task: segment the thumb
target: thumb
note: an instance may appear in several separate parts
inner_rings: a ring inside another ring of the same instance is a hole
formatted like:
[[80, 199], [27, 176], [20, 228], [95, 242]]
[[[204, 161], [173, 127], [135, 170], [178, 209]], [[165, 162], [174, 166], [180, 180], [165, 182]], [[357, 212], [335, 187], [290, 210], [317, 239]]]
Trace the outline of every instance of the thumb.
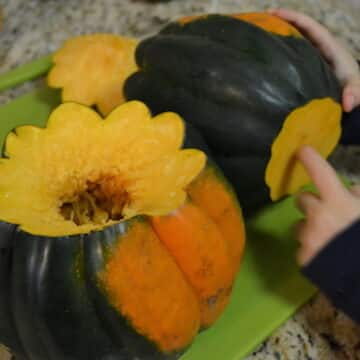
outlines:
[[360, 78], [355, 80], [354, 80], [347, 84], [344, 89], [343, 92], [343, 97], [342, 101], [343, 103], [343, 107], [346, 112], [350, 112], [355, 108], [360, 105]]
[[360, 185], [355, 185], [351, 187], [350, 190], [350, 191], [354, 196], [359, 197], [360, 197]]

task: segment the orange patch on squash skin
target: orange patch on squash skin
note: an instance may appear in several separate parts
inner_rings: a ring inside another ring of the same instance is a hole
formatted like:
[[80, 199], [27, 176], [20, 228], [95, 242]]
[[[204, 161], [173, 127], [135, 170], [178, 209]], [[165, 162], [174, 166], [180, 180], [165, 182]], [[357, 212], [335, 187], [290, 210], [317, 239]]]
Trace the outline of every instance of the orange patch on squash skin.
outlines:
[[167, 216], [159, 217], [153, 217], [151, 220], [153, 228], [161, 240], [173, 257], [189, 282], [194, 289], [200, 301], [201, 323], [203, 327], [210, 326], [221, 314], [229, 299], [234, 278], [234, 273], [231, 258], [227, 244], [219, 228], [206, 213], [193, 204], [188, 202], [181, 208]]
[[[278, 17], [266, 13], [254, 12], [252, 13], [228, 14], [227, 16], [239, 19], [248, 22], [261, 28], [269, 32], [280, 35], [287, 36], [293, 36], [302, 37], [301, 33], [294, 27], [290, 24], [283, 20]], [[195, 20], [205, 18], [209, 15], [201, 15], [199, 16], [193, 16], [183, 17], [177, 21], [182, 24], [186, 24]]]
[[184, 25], [191, 22], [195, 20], [202, 19], [204, 19], [209, 15], [207, 14], [203, 15], [198, 15], [186, 16], [178, 19], [177, 22]]
[[293, 36], [302, 37], [301, 33], [293, 26], [287, 22], [276, 16], [265, 13], [252, 12], [254, 13], [233, 14], [232, 16], [248, 22], [261, 28], [272, 33], [285, 36]]
[[240, 266], [244, 250], [246, 236], [245, 231], [244, 223], [241, 210], [237, 202], [236, 197], [229, 189], [225, 183], [225, 179], [220, 179], [214, 168], [208, 166], [188, 188], [188, 193], [193, 203], [200, 207], [215, 223], [221, 231], [228, 246], [233, 263], [234, 274], [236, 274]]
[[118, 245], [112, 252], [111, 256], [101, 277], [105, 288], [110, 296], [110, 300], [119, 312], [127, 318], [137, 332], [152, 341], [165, 353], [182, 349], [192, 342], [199, 329], [200, 321], [200, 312], [197, 298], [194, 292], [184, 278], [180, 270], [170, 255], [155, 234], [148, 223], [134, 221], [127, 233], [119, 239]]

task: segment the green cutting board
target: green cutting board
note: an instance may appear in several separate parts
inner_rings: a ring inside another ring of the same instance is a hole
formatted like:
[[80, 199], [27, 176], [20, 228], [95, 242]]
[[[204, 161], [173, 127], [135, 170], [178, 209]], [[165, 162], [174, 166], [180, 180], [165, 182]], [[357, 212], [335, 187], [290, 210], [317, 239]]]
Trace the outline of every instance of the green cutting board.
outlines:
[[[292, 234], [293, 225], [301, 218], [301, 214], [295, 208], [293, 199], [289, 198], [284, 201], [265, 209], [255, 217], [247, 222], [247, 247], [240, 274], [237, 279], [230, 304], [223, 315], [213, 327], [201, 333], [194, 343], [180, 360], [230, 360], [241, 359], [248, 354], [290, 316], [314, 294], [315, 290], [301, 275], [295, 261], [295, 254], [297, 245]], [[0, 143], [2, 145], [9, 131], [20, 125], [31, 124], [44, 126], [50, 112], [60, 101], [59, 93], [44, 86], [36, 90], [0, 107]], [[27, 65], [28, 72], [19, 72], [22, 79], [29, 78], [32, 67]], [[11, 76], [5, 75], [0, 78], [7, 79], [6, 88], [12, 81]]]

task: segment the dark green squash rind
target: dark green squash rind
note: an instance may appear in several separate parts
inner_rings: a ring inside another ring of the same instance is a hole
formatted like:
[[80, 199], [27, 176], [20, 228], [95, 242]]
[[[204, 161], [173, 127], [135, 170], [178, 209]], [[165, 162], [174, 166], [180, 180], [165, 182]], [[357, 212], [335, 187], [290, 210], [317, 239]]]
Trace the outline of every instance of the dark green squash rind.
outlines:
[[254, 215], [257, 209], [266, 205], [270, 196], [270, 192], [264, 181], [262, 176], [265, 172], [268, 159], [264, 157], [255, 155], [251, 156], [225, 157], [219, 156], [215, 158], [216, 163], [220, 166], [222, 171], [227, 174], [227, 180], [234, 185], [237, 193], [242, 195], [240, 199], [242, 207], [242, 204], [246, 204], [245, 215], [248, 217]]
[[[264, 180], [266, 165], [271, 155], [271, 145], [281, 129], [284, 121], [290, 112], [316, 98], [330, 97], [339, 102], [341, 97], [341, 88], [332, 72], [319, 53], [306, 39], [279, 35], [267, 32], [247, 22], [225, 16], [213, 15], [184, 24], [172, 23], [157, 35], [141, 42], [136, 51], [136, 58], [140, 70], [128, 78], [125, 85], [125, 94], [128, 100], [136, 99], [145, 102], [155, 114], [165, 111], [177, 112], [200, 132], [211, 151], [216, 162], [233, 183], [246, 215], [263, 204], [270, 201], [269, 192]], [[245, 169], [240, 168], [246, 163], [250, 174], [260, 174], [250, 182]], [[252, 164], [252, 158], [258, 159]]]
[[[289, 82], [296, 82], [301, 81], [298, 76], [295, 66], [305, 58], [318, 68], [312, 69], [317, 72], [324, 70], [319, 68], [325, 63], [319, 60], [320, 55], [316, 49], [304, 38], [289, 36], [277, 35], [266, 31], [246, 21], [231, 17], [220, 15], [211, 15], [204, 18], [200, 18], [185, 25], [175, 22], [170, 24], [161, 31], [159, 35], [177, 35], [180, 37], [190, 37], [199, 38], [200, 41], [210, 41], [220, 47], [224, 47], [233, 52], [234, 59], [251, 64], [257, 63], [267, 65], [271, 62], [272, 71], [276, 73], [282, 73], [286, 70]], [[303, 91], [307, 94], [313, 91], [317, 93], [323, 89], [323, 87], [314, 88], [312, 73], [307, 73], [302, 85], [304, 86]], [[141, 52], [141, 46], [146, 47], [146, 40], [139, 45], [136, 56], [139, 65], [145, 57]], [[267, 55], [271, 49], [271, 58]]]
[[112, 342], [102, 328], [88, 294], [83, 265], [78, 260], [83, 248], [84, 236], [78, 236], [58, 238], [51, 238], [32, 236], [19, 230], [16, 237], [12, 269], [13, 267], [12, 287], [13, 309], [18, 330], [28, 359], [33, 360], [43, 359], [50, 360], [76, 359], [81, 360], [94, 360], [102, 358], [117, 359], [122, 352], [121, 348]]
[[13, 240], [18, 226], [9, 224], [4, 222], [0, 222], [0, 302], [0, 343], [12, 349], [14, 355], [20, 356], [24, 356], [24, 350], [21, 344], [21, 341], [14, 321], [12, 308], [11, 285], [12, 264], [14, 243]]
[[39, 301], [39, 295], [38, 291], [41, 286], [44, 274], [43, 271], [39, 270], [39, 266], [46, 261], [46, 254], [49, 248], [50, 243], [45, 241], [33, 241], [26, 236], [26, 234], [18, 230], [13, 238], [14, 245], [13, 252], [11, 283], [12, 310], [14, 315], [15, 323], [25, 352], [25, 356], [30, 359], [46, 359], [50, 358], [50, 354], [41, 335], [43, 328], [42, 324], [38, 322], [39, 308], [37, 305]]

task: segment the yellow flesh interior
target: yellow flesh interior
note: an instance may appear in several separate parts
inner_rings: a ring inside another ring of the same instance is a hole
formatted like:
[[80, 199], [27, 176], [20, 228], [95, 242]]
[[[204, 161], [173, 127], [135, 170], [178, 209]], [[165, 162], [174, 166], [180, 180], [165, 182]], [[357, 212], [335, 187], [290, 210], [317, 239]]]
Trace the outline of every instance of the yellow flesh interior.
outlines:
[[152, 118], [146, 106], [140, 102], [135, 101], [122, 104], [104, 120], [94, 111], [82, 105], [71, 103], [61, 105], [51, 114], [46, 129], [29, 126], [21, 127], [7, 137], [5, 153], [8, 157], [0, 159], [0, 220], [21, 225], [22, 229], [32, 234], [52, 236], [58, 236], [85, 233], [100, 229], [115, 222], [141, 214], [152, 215], [164, 215], [179, 207], [185, 201], [186, 195], [184, 189], [204, 167], [206, 159], [202, 152], [190, 149], [180, 150], [184, 134], [184, 126], [182, 120], [175, 113], [164, 113]]
[[271, 154], [271, 158], [267, 166], [265, 178], [266, 182], [270, 189], [271, 195], [271, 199], [275, 201], [286, 195], [290, 195], [295, 193], [302, 187], [310, 182], [310, 179], [301, 163], [296, 160], [296, 151], [303, 145], [309, 145], [316, 149], [324, 158], [328, 157], [337, 145], [341, 134], [341, 117], [342, 113], [341, 106], [333, 100], [329, 98], [314, 100], [302, 107], [295, 110], [287, 117], [279, 134], [272, 145]]
[[48, 82], [49, 86], [63, 89], [62, 94], [62, 98], [63, 102], [74, 101], [88, 106], [96, 105], [101, 113], [105, 115], [109, 114], [115, 107], [125, 102], [125, 98], [123, 92], [123, 85], [128, 76], [137, 70], [134, 54], [138, 41], [133, 39], [110, 34], [95, 34], [75, 37], [67, 41], [54, 55], [53, 60], [55, 65], [49, 73], [48, 78]]

